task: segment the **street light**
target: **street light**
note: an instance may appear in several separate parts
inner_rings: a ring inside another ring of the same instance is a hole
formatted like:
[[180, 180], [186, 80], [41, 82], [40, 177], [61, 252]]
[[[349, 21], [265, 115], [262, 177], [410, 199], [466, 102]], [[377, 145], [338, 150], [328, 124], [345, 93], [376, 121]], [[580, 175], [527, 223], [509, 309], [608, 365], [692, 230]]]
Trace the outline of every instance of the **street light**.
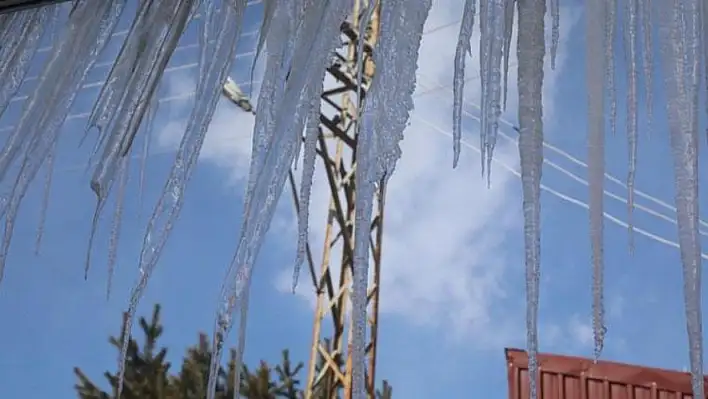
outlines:
[[255, 113], [255, 112], [249, 98], [231, 78], [229, 77], [223, 87], [223, 91], [227, 98], [228, 98], [235, 104], [245, 111], [251, 113]]

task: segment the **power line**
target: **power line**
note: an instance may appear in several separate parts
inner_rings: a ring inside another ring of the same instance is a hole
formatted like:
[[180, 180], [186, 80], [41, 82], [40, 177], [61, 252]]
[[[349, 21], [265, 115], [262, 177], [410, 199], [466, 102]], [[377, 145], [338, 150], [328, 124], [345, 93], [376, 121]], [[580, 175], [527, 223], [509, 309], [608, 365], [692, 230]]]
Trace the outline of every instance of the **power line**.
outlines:
[[[196, 91], [190, 91], [188, 92], [180, 93], [160, 98], [158, 98], [158, 103], [168, 103], [187, 99], [193, 97], [196, 93]], [[89, 118], [90, 112], [86, 112], [82, 113], [77, 113], [68, 115], [66, 120]], [[83, 164], [81, 165], [77, 165], [61, 168], [60, 171], [65, 172], [84, 170], [87, 166]], [[168, 154], [175, 152], [175, 150], [170, 148], [150, 152], [149, 156], [154, 156]], [[132, 154], [131, 152], [130, 159], [138, 159], [142, 158], [142, 154]], [[237, 83], [240, 86], [246, 86], [251, 85], [249, 81]], [[254, 81], [253, 84], [255, 85], [260, 83], [260, 81]]]
[[[557, 170], [574, 180], [584, 185], [588, 186], [588, 182], [575, 174], [560, 166], [544, 158], [544, 163]], [[669, 217], [661, 213], [640, 204], [634, 204], [637, 209], [674, 224], [676, 223], [675, 219]], [[188, 98], [194, 95], [196, 91], [190, 91], [166, 97], [158, 98], [159, 103], [170, 102]], [[418, 97], [436, 92], [440, 90], [449, 89], [449, 83], [435, 87], [426, 89], [422, 92], [414, 94], [414, 97]], [[604, 190], [603, 193], [611, 198], [624, 203], [628, 202], [626, 198]], [[91, 114], [86, 112], [84, 113], [70, 114], [66, 120], [86, 118]], [[198, 64], [192, 63], [173, 67], [172, 71], [195, 68]], [[581, 201], [549, 188], [550, 190], [563, 196], [562, 198], [570, 202], [577, 201]], [[641, 197], [661, 203], [662, 201], [646, 193], [642, 193]], [[479, 118], [465, 110], [462, 111], [465, 115], [479, 121]], [[499, 133], [508, 140], [515, 142], [515, 140], [500, 130]], [[164, 150], [150, 155], [159, 155], [165, 153], [169, 153], [173, 150]], [[84, 168], [82, 166], [65, 169], [65, 171]], [[511, 126], [513, 126], [510, 122], [502, 118], [501, 121]], [[471, 78], [466, 79], [466, 82], [480, 78], [476, 76]], [[0, 132], [6, 130], [10, 130], [14, 127], [0, 129]], [[706, 231], [701, 231], [701, 234], [706, 235]], [[245, 86], [248, 82], [238, 84]], [[707, 223], [701, 220], [701, 224], [705, 225]], [[422, 122], [429, 124], [431, 123], [425, 120]], [[474, 147], [475, 151], [479, 151], [477, 147]], [[611, 220], [615, 216], [609, 215]], [[653, 236], [653, 233], [645, 232], [646, 233]], [[633, 229], [638, 232], [642, 229]], [[662, 240], [667, 239], [657, 236]], [[93, 85], [102, 82], [94, 82]], [[629, 226], [623, 222], [625, 227]], [[418, 115], [417, 119], [422, 119]], [[469, 142], [466, 146], [470, 146]], [[640, 232], [639, 234], [646, 235]]]
[[[544, 157], [543, 163], [573, 180], [589, 188], [589, 182], [571, 171], [545, 158]], [[635, 202], [633, 206], [637, 209], [676, 225], [677, 223], [676, 219], [642, 205]], [[613, 193], [603, 188], [603, 194], [612, 199], [628, 205], [629, 203], [628, 199]], [[661, 205], [663, 204], [668, 205], [663, 201], [639, 190], [635, 190], [636, 195]], [[518, 145], [518, 139], [511, 137], [498, 128], [498, 134], [502, 137], [513, 143]], [[463, 114], [479, 122], [481, 122], [479, 117], [471, 113], [463, 108]], [[626, 185], [622, 183], [618, 179], [607, 173], [605, 173], [606, 178], [611, 181], [615, 181], [620, 182], [622, 186], [626, 188]], [[587, 164], [586, 164], [562, 150], [563, 154], [576, 160], [587, 169]], [[513, 128], [513, 124], [500, 116], [499, 120]], [[464, 105], [472, 105], [480, 110], [479, 105], [463, 100]], [[699, 230], [699, 233], [704, 236], [708, 236], [708, 232], [704, 230]], [[700, 219], [700, 224], [705, 227], [708, 227], [708, 223]], [[667, 208], [675, 212], [677, 210], [669, 205]], [[550, 147], [557, 148], [547, 144], [544, 140], [544, 147]]]
[[[129, 29], [124, 29], [122, 30], [113, 32], [109, 37], [111, 38], [128, 35]], [[48, 46], [42, 47], [37, 50], [38, 53], [49, 52], [54, 46], [50, 45]], [[262, 3], [263, 0], [252, 0], [247, 3], [247, 7], [248, 7]], [[202, 13], [197, 13], [192, 17], [192, 21], [197, 20], [202, 18]], [[215, 11], [217, 12], [220, 10], [218, 9]]]
[[[569, 195], [564, 194], [541, 183], [541, 189], [558, 198], [564, 201], [589, 210], [589, 205], [585, 202]], [[676, 242], [635, 226], [633, 228], [635, 232], [650, 239], [668, 246], [679, 249], [679, 244]], [[413, 112], [412, 117], [417, 119], [434, 129], [437, 134], [443, 135], [451, 138], [454, 136], [449, 131], [441, 128], [429, 121]], [[500, 160], [496, 157], [492, 157], [492, 161], [518, 178], [521, 177], [520, 173], [513, 167]], [[607, 212], [603, 212], [603, 216], [611, 222], [624, 228], [629, 228], [629, 224]], [[472, 144], [463, 138], [460, 143], [478, 153], [481, 153], [478, 147]], [[701, 259], [708, 260], [708, 254], [701, 252]]]
[[[589, 205], [585, 202], [562, 193], [542, 184], [543, 190], [567, 202], [588, 209]], [[634, 226], [634, 231], [641, 235], [666, 245], [678, 248], [678, 243]], [[544, 163], [572, 179], [588, 187], [588, 182], [570, 171], [544, 158]], [[543, 142], [544, 147], [568, 159], [572, 162], [587, 169], [586, 163], [553, 145]], [[640, 204], [634, 204], [637, 209], [676, 225], [676, 220], [661, 213]], [[636, 195], [675, 212], [676, 208], [657, 198], [639, 190], [635, 190]], [[159, 98], [157, 102], [164, 103], [184, 99], [194, 96], [195, 90]], [[452, 134], [413, 112], [413, 117], [428, 125], [440, 134], [452, 137]], [[199, 63], [189, 63], [166, 68], [164, 74], [196, 68]], [[450, 84], [444, 84], [415, 94], [414, 97], [418, 97], [445, 89], [449, 89]], [[627, 223], [605, 211], [604, 217], [612, 222], [626, 228], [630, 227]], [[519, 178], [519, 172], [514, 168], [494, 157], [493, 161]], [[455, 21], [424, 32], [424, 34], [430, 34], [445, 28], [453, 26], [460, 21]], [[91, 114], [89, 112], [69, 114], [66, 120], [86, 118]], [[604, 190], [603, 193], [613, 199], [624, 203], [628, 202], [626, 198]], [[81, 89], [100, 87], [106, 80], [86, 83]], [[605, 177], [609, 180], [626, 188], [626, 184], [606, 172]], [[175, 51], [196, 47], [200, 44], [189, 44], [176, 47]], [[479, 153], [479, 148], [463, 139], [461, 143]], [[516, 140], [499, 129], [499, 133], [503, 138], [516, 143]], [[255, 55], [255, 50], [235, 55], [238, 58]], [[478, 117], [466, 110], [462, 110], [466, 116], [479, 121]], [[512, 123], [502, 117], [499, 121], [511, 127], [515, 127]], [[151, 155], [158, 155], [172, 152], [172, 149], [151, 153]], [[28, 96], [17, 96], [10, 101], [23, 101]], [[0, 127], [0, 132], [12, 130], [14, 126]], [[127, 30], [114, 33], [113, 37], [127, 34]], [[479, 105], [466, 100], [463, 102], [479, 109]], [[252, 35], [259, 34], [257, 30], [244, 33], [243, 35]], [[100, 66], [110, 66], [114, 62], [104, 62]], [[66, 171], [83, 168], [84, 166], [64, 169]], [[249, 3], [249, 5], [261, 3], [259, 0]], [[480, 76], [466, 79], [466, 81], [475, 80]], [[249, 82], [239, 83], [240, 86], [249, 85]], [[708, 226], [706, 222], [701, 220], [702, 226]], [[700, 254], [704, 259], [708, 259], [708, 255]], [[708, 235], [706, 231], [701, 231], [701, 235]], [[37, 79], [37, 76], [28, 78], [28, 80]], [[37, 51], [46, 51], [45, 47]]]
[[[191, 44], [181, 45], [174, 48], [173, 52], [176, 52], [188, 49], [199, 48], [200, 43], [193, 43]], [[115, 62], [115, 60], [109, 61], [99, 62], [94, 65], [92, 71], [98, 68], [111, 67]], [[253, 30], [241, 34], [241, 37], [256, 36], [259, 32], [259, 30]], [[37, 80], [39, 77], [39, 75], [34, 75], [23, 79], [23, 83], [30, 81]], [[214, 43], [213, 39], [210, 43]]]
[[[198, 63], [187, 63], [189, 64], [178, 65], [165, 68], [163, 75], [175, 72], [198, 68]], [[105, 80], [100, 80], [82, 85], [81, 90], [100, 87], [105, 84]], [[66, 120], [88, 117], [89, 113], [74, 113], [67, 116]], [[27, 94], [22, 96], [16, 96], [11, 99], [10, 102], [17, 102], [27, 100], [29, 96]], [[241, 53], [235, 56], [236, 59], [255, 55], [255, 51], [251, 51], [247, 52]], [[9, 125], [0, 128], [0, 133], [1, 133], [13, 130], [16, 127], [13, 125]], [[249, 86], [251, 82], [239, 83], [239, 86]], [[165, 98], [157, 100], [160, 101]], [[189, 92], [193, 94], [195, 92]]]
[[[589, 205], [585, 202], [579, 199], [560, 192], [546, 185], [542, 184], [541, 189], [564, 201], [589, 210]], [[668, 246], [679, 248], [676, 242], [643, 229], [635, 226], [633, 228], [635, 232], [650, 239]], [[412, 117], [417, 119], [434, 129], [439, 134], [452, 137], [452, 134], [447, 130], [443, 129], [414, 112]], [[190, 97], [194, 95], [195, 91], [191, 91], [169, 97], [163, 97], [157, 101], [168, 102]], [[608, 220], [615, 224], [625, 228], [629, 228], [628, 224], [619, 218], [605, 211], [603, 216]], [[494, 157], [492, 161], [511, 173], [516, 177], [520, 177], [520, 173], [513, 167]], [[438, 91], [449, 88], [449, 85], [441, 85], [414, 95], [414, 97], [418, 97]], [[462, 138], [461, 143], [465, 146], [479, 153], [479, 148]], [[637, 208], [653, 215], [658, 212], [642, 206], [641, 208], [636, 204]], [[74, 117], [88, 117], [88, 113], [83, 114], [75, 114]], [[708, 254], [702, 253], [701, 257], [708, 260]], [[474, 118], [475, 116], [464, 110], [465, 114]], [[613, 194], [616, 197], [623, 202], [627, 200]], [[169, 153], [173, 150], [165, 150], [164, 153]], [[648, 198], [655, 198], [655, 197], [645, 194]], [[477, 77], [467, 79], [470, 80], [477, 79]], [[152, 153], [152, 155], [157, 155], [161, 153]]]
[[[588, 168], [587, 163], [565, 151], [545, 141], [544, 140], [543, 147], [565, 158], [571, 162], [586, 169]], [[678, 212], [676, 207], [662, 200], [635, 188], [634, 192], [637, 196], [652, 202], [674, 213]], [[431, 29], [424, 32], [424, 35], [436, 32], [459, 24], [462, 20], [456, 20]], [[627, 184], [621, 180], [605, 172], [605, 179], [628, 190]], [[499, 121], [511, 128], [515, 128], [514, 124], [500, 116]], [[467, 100], [463, 100], [465, 104], [473, 106], [479, 110], [482, 108], [477, 104]], [[500, 135], [509, 140], [518, 141], [500, 131]], [[465, 114], [479, 121], [479, 118], [474, 116], [463, 110]], [[701, 225], [708, 228], [708, 223], [701, 221]], [[704, 231], [700, 234], [708, 235], [708, 232]], [[558, 170], [564, 173], [568, 170]], [[674, 223], [676, 221], [672, 219]]]
[[[198, 67], [198, 63], [189, 63], [184, 65], [171, 66], [164, 69], [163, 74], [170, 73], [182, 70], [186, 70]], [[101, 80], [94, 82], [83, 84], [80, 90], [98, 87], [100, 87], [105, 84], [105, 80]], [[184, 50], [185, 49], [199, 47], [198, 42], [193, 44], [184, 45], [176, 47], [174, 51]], [[239, 54], [236, 54], [234, 58], [237, 59], [255, 55], [255, 51], [250, 51]], [[27, 100], [30, 97], [27, 95], [23, 95], [21, 96], [14, 96], [9, 103]], [[94, 68], [111, 67], [115, 61], [108, 61], [106, 62], [99, 63], [94, 66]], [[39, 75], [36, 75], [26, 78], [23, 82], [35, 80], [39, 79]], [[256, 35], [259, 31], [250, 31], [243, 34], [242, 36], [249, 36]], [[0, 128], [0, 132], [5, 130], [7, 128]]]

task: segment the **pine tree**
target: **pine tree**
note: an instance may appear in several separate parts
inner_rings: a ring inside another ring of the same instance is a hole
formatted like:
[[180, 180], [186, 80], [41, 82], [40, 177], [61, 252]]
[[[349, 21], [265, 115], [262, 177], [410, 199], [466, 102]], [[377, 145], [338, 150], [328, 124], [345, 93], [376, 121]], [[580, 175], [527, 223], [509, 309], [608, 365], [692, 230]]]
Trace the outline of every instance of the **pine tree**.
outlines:
[[275, 370], [281, 384], [279, 388], [279, 397], [290, 399], [298, 399], [300, 381], [297, 377], [304, 365], [300, 361], [293, 370], [289, 355], [289, 351], [286, 349], [282, 351], [282, 361], [281, 365], [276, 365]]
[[[208, 339], [205, 334], [199, 334], [199, 342], [196, 346], [189, 348], [183, 362], [182, 367], [178, 375], [172, 379], [180, 398], [205, 398], [207, 389], [209, 370], [211, 358], [211, 352]], [[222, 388], [220, 385], [217, 389]]]
[[392, 395], [393, 389], [387, 380], [383, 380], [382, 384], [382, 388], [376, 390], [376, 399], [392, 399]]
[[[167, 348], [158, 348], [157, 342], [162, 334], [163, 330], [160, 320], [160, 305], [155, 305], [150, 323], [143, 316], [138, 321], [144, 335], [144, 344], [142, 350], [131, 334], [128, 344], [122, 399], [170, 399], [172, 389], [168, 375], [170, 366], [166, 360]], [[115, 397], [118, 386], [118, 375], [106, 371], [104, 375], [112, 388], [113, 395], [101, 390], [90, 380], [80, 368], [75, 367], [74, 372], [79, 380], [75, 387], [81, 399], [106, 399]], [[109, 343], [120, 351], [122, 347], [121, 339], [127, 323], [127, 314], [124, 314], [120, 337], [110, 336]]]
[[[174, 374], [170, 374], [170, 363], [166, 361], [167, 349], [158, 345], [163, 329], [160, 319], [160, 305], [155, 305], [150, 322], [142, 316], [138, 322], [144, 338], [140, 344], [130, 335], [128, 345], [122, 399], [205, 399], [207, 390], [209, 370], [212, 352], [207, 334], [200, 334], [197, 344], [187, 349], [179, 371]], [[302, 362], [292, 365], [288, 350], [283, 350], [280, 364], [272, 368], [263, 360], [253, 372], [245, 364], [240, 371], [239, 395], [245, 399], [304, 399], [304, 393], [301, 389], [299, 375], [303, 368]], [[74, 386], [80, 399], [115, 399], [118, 383], [117, 374], [109, 372], [103, 373], [111, 388], [111, 393], [104, 391], [96, 384], [90, 380], [82, 370], [77, 367], [73, 369], [79, 381]], [[216, 399], [232, 399], [236, 390], [234, 386], [236, 351], [231, 348], [227, 367], [219, 369], [216, 390]], [[314, 393], [313, 399], [330, 399], [333, 380], [330, 374], [319, 386], [319, 390]], [[121, 332], [117, 337], [109, 337], [109, 343], [120, 352], [121, 346], [121, 338], [126, 327], [127, 314], [124, 314]], [[377, 392], [376, 399], [391, 399], [392, 389], [385, 380], [382, 389]], [[325, 364], [322, 357], [315, 368], [319, 372]], [[338, 356], [335, 361], [342, 362]]]
[[243, 383], [240, 392], [242, 395], [250, 399], [276, 399], [279, 392], [278, 386], [271, 377], [272, 370], [265, 361], [261, 361], [258, 368], [252, 374], [246, 365], [244, 365], [243, 375], [244, 373]]

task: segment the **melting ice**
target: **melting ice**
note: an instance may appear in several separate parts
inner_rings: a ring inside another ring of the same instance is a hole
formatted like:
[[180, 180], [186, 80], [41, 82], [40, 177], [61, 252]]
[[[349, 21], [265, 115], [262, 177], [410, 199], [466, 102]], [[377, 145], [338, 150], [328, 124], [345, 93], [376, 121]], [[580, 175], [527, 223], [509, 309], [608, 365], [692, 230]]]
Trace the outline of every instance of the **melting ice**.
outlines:
[[[598, 0], [586, 3], [587, 80], [588, 111], [588, 154], [590, 193], [590, 235], [595, 356], [600, 356], [605, 332], [603, 317], [603, 200], [605, 123], [614, 133], [616, 120], [615, 61], [618, 16], [624, 16], [622, 27], [628, 89], [627, 124], [630, 237], [637, 149], [638, 76], [642, 76], [648, 119], [652, 120], [654, 40], [659, 39], [674, 167], [679, 236], [694, 396], [703, 397], [700, 289], [700, 243], [698, 235], [698, 93], [708, 65], [708, 10], [701, 0], [684, 0], [665, 3], [656, 20], [650, 0]], [[184, 189], [192, 174], [238, 41], [246, 0], [141, 0], [118, 56], [92, 110], [87, 128], [99, 131], [92, 155], [94, 171], [90, 184], [97, 196], [96, 216], [101, 212], [116, 179], [119, 183], [110, 245], [109, 268], [114, 264], [130, 155], [140, 126], [149, 128], [157, 107], [156, 88], [186, 26], [200, 15], [200, 62], [196, 100], [167, 181], [146, 227], [137, 280], [129, 303], [129, 323], [182, 207]], [[290, 167], [302, 149], [304, 159], [296, 268], [301, 263], [307, 240], [307, 210], [313, 170], [322, 77], [331, 52], [338, 45], [340, 24], [353, 8], [353, 0], [266, 0], [256, 54], [265, 53], [265, 75], [259, 97], [243, 223], [234, 258], [224, 279], [215, 325], [210, 395], [224, 340], [239, 310], [239, 359], [243, 351], [250, 276]], [[519, 104], [518, 115], [524, 222], [529, 366], [532, 376], [537, 373], [540, 248], [540, 195], [543, 154], [543, 64], [547, 55], [554, 67], [559, 40], [560, 0], [466, 0], [454, 60], [453, 165], [459, 158], [466, 57], [478, 57], [482, 94], [481, 169], [489, 180], [499, 115], [506, 104], [511, 37], [516, 14]], [[92, 68], [123, 13], [127, 0], [78, 0], [69, 5], [42, 7], [0, 17], [0, 115], [18, 90], [43, 35], [56, 35], [47, 63], [13, 131], [7, 135], [0, 150], [0, 213], [5, 219], [5, 232], [0, 251], [0, 280], [22, 198], [42, 167], [46, 168], [45, 192], [49, 192], [59, 131], [88, 71]], [[364, 351], [369, 220], [376, 185], [388, 179], [400, 155], [399, 145], [412, 105], [418, 49], [431, 0], [382, 0], [380, 38], [373, 55], [379, 68], [362, 111], [359, 125], [355, 248], [353, 367], [355, 398], [364, 398]], [[479, 55], [469, 53], [475, 17], [481, 34]], [[545, 15], [550, 15], [550, 46], [545, 45]], [[372, 4], [365, 6], [361, 26], [371, 17]], [[537, 397], [537, 387], [531, 378], [531, 398]], [[140, 168], [140, 187], [144, 181], [144, 162]], [[70, 11], [62, 26], [59, 15]], [[146, 140], [140, 151], [150, 152]], [[46, 193], [42, 213], [46, 213]]]

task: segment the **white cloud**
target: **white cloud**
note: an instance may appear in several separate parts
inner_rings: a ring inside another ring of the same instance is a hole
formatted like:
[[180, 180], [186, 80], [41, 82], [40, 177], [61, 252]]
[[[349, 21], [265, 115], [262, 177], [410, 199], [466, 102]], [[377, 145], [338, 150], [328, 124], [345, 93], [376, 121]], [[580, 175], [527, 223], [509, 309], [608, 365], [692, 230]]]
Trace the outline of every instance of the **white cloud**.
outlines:
[[[503, 284], [509, 266], [505, 250], [505, 239], [510, 229], [520, 229], [520, 200], [512, 190], [517, 182], [501, 168], [494, 169], [490, 190], [480, 177], [478, 153], [464, 148], [459, 167], [452, 171], [452, 144], [450, 139], [434, 134], [428, 126], [419, 122], [423, 119], [451, 131], [451, 90], [447, 88], [417, 97], [415, 114], [402, 145], [403, 156], [390, 183], [387, 200], [382, 281], [382, 312], [400, 316], [412, 323], [434, 327], [453, 324], [455, 335], [464, 334], [467, 342], [498, 343], [507, 336], [520, 334], [508, 322], [494, 317], [492, 311], [506, 295]], [[419, 58], [419, 93], [440, 85], [452, 83], [452, 67], [463, 0], [435, 0], [425, 31], [433, 31], [424, 37]], [[202, 158], [225, 168], [234, 179], [241, 179], [247, 172], [253, 118], [224, 101], [220, 105], [203, 150]], [[311, 207], [311, 239], [315, 256], [319, 257], [329, 197], [322, 170], [315, 175]], [[563, 42], [555, 73], [546, 68], [545, 115], [552, 122], [554, 85], [564, 63]], [[500, 139], [495, 156], [509, 165], [518, 165], [516, 147]], [[561, 8], [561, 39], [567, 38], [570, 28], [577, 19], [577, 12], [568, 8]], [[512, 120], [516, 107], [516, 77], [511, 59], [508, 113]], [[467, 83], [467, 100], [479, 103], [479, 81]], [[281, 288], [290, 291], [291, 265], [284, 265], [283, 273], [277, 284]], [[303, 275], [300, 291], [310, 301], [315, 300], [307, 279]], [[175, 145], [176, 136], [164, 130], [160, 137], [164, 145]], [[478, 61], [468, 60], [467, 77], [478, 76]], [[477, 124], [466, 122], [467, 138], [476, 135]], [[474, 35], [472, 55], [478, 54], [478, 30]], [[292, 217], [280, 216], [284, 220], [291, 223]], [[435, 29], [457, 21], [453, 26]]]
[[581, 317], [577, 314], [575, 314], [565, 321], [542, 324], [539, 333], [539, 340], [544, 351], [548, 350], [556, 352], [567, 353], [589, 353], [594, 344], [592, 327], [589, 318]]
[[569, 324], [569, 328], [572, 338], [581, 345], [585, 346], [589, 346], [593, 345], [593, 332], [592, 327], [588, 321], [581, 320], [581, 318], [577, 316], [572, 317]]

